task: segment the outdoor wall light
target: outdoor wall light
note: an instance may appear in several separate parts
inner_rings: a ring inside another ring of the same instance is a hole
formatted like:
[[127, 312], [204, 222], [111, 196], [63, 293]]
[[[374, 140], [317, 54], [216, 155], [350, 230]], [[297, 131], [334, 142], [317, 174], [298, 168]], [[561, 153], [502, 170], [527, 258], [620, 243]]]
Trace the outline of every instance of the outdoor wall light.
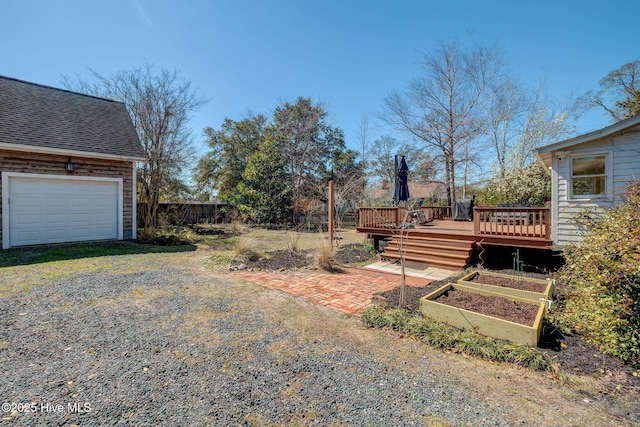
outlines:
[[67, 172], [73, 172], [75, 164], [71, 161], [71, 159], [70, 157], [66, 163], [65, 161], [65, 168]]

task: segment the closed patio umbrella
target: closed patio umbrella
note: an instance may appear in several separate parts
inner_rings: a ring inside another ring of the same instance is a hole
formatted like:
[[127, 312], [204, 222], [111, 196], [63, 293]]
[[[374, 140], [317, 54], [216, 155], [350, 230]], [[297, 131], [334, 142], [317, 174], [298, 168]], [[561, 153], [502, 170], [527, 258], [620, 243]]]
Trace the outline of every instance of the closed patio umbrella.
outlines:
[[397, 206], [399, 201], [403, 201], [405, 202], [409, 199], [408, 176], [409, 169], [406, 161], [405, 156], [401, 156], [401, 158], [396, 171], [396, 181], [394, 187], [394, 191], [393, 198]]

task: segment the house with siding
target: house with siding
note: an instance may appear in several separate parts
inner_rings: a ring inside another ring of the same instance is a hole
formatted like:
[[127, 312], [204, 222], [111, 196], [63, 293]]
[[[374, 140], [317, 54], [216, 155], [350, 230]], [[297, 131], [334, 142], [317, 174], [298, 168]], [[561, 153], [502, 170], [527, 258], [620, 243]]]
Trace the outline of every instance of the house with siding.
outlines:
[[3, 249], [20, 246], [53, 243], [136, 238], [136, 162], [145, 160], [145, 154], [124, 103], [0, 76], [0, 200], [0, 235]]
[[539, 148], [535, 152], [537, 158], [551, 175], [552, 189], [551, 212], [551, 234], [554, 246], [558, 248], [581, 239], [583, 231], [580, 225], [580, 216], [595, 212], [599, 212], [621, 202], [628, 182], [640, 179], [640, 115], [604, 127], [599, 130]]

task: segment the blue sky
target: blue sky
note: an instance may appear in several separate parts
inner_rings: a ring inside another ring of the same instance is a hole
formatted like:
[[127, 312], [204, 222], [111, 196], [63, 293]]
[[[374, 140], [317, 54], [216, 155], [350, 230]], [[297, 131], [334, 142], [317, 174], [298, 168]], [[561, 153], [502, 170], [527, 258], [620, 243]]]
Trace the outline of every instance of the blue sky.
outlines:
[[[640, 56], [638, 45], [640, 4], [637, 0], [583, 1], [542, 0], [476, 1], [272, 0], [182, 1], [154, 0], [0, 0], [0, 75], [60, 87], [61, 75], [87, 74], [88, 66], [104, 76], [147, 63], [179, 71], [182, 77], [189, 79], [209, 102], [192, 116], [191, 127], [198, 143], [203, 144], [202, 129], [207, 126], [219, 128], [225, 117], [239, 120], [248, 109], [269, 114], [277, 103], [305, 96], [325, 102], [333, 125], [343, 128], [349, 147], [358, 148], [358, 134], [362, 116], [380, 111], [384, 97], [393, 90], [403, 90], [411, 78], [419, 74], [418, 60], [439, 42], [465, 38], [472, 43], [499, 44], [507, 54], [516, 72], [525, 83], [534, 86], [544, 78], [548, 95], [561, 104], [569, 97], [597, 87], [598, 81], [610, 71]], [[605, 114], [591, 113], [575, 124], [580, 134], [609, 124]]]

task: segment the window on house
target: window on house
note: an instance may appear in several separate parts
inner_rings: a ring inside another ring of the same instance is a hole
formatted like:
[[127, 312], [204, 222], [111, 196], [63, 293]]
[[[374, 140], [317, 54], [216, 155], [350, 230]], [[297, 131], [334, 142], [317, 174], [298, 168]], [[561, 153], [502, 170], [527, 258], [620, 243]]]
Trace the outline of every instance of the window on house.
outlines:
[[606, 155], [596, 155], [592, 156], [578, 157], [572, 159], [572, 195], [577, 198], [594, 195], [604, 195], [606, 192], [606, 172], [605, 168], [606, 162]]

